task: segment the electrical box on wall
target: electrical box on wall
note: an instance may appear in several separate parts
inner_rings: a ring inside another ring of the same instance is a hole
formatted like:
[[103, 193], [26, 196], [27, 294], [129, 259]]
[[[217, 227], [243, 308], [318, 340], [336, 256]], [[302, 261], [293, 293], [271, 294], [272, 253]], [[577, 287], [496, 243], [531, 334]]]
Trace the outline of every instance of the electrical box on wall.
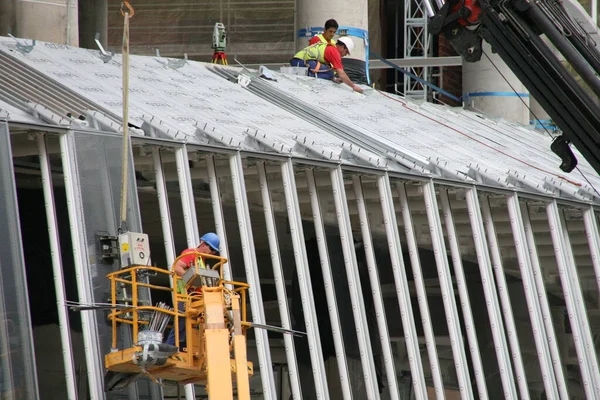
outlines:
[[133, 265], [150, 265], [150, 252], [148, 235], [142, 233], [130, 232], [119, 234], [119, 248], [121, 264], [121, 268], [126, 268]]

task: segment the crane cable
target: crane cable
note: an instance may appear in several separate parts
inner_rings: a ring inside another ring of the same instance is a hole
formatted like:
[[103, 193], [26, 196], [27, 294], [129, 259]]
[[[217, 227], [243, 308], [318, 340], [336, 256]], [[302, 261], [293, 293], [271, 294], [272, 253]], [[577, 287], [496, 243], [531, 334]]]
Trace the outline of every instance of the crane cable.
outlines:
[[129, 156], [129, 144], [128, 115], [129, 111], [128, 106], [129, 84], [129, 20], [134, 16], [135, 11], [128, 0], [124, 0], [121, 4], [121, 13], [124, 18], [124, 25], [122, 47], [122, 88], [123, 122], [122, 159], [121, 199], [120, 216], [120, 224], [119, 231], [123, 232], [127, 231], [126, 221], [127, 215], [127, 211]]
[[[509, 82], [508, 78], [501, 72], [499, 68], [485, 51], [483, 51], [483, 54], [509, 86], [516, 95], [517, 92], [513, 85]], [[541, 122], [537, 116], [530, 107], [523, 99], [521, 96], [517, 96], [523, 104], [529, 111], [535, 120], [540, 124], [547, 135], [552, 139], [555, 139], [552, 135], [548, 130]], [[600, 193], [596, 187], [592, 183], [579, 167], [578, 165], [574, 168], [580, 173], [583, 178], [595, 193], [600, 198]], [[583, 185], [577, 184], [564, 177], [560, 175], [554, 174], [556, 176], [568, 182], [580, 187]]]

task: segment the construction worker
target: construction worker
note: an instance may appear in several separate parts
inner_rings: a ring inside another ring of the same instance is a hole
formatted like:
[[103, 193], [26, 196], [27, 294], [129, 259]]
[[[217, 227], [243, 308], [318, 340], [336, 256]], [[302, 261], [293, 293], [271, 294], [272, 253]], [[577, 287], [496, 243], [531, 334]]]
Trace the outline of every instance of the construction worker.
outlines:
[[317, 78], [333, 80], [336, 73], [337, 73], [336, 81], [343, 82], [356, 91], [362, 94], [363, 90], [352, 82], [344, 70], [341, 58], [350, 54], [354, 47], [353, 41], [348, 37], [342, 37], [337, 40], [336, 46], [323, 42], [319, 42], [309, 46], [298, 52], [290, 62], [291, 66], [300, 67], [308, 67], [308, 75]]
[[[195, 248], [190, 248], [183, 250], [178, 260], [173, 267], [173, 271], [180, 277], [182, 277], [195, 261], [197, 253], [212, 255], [219, 255], [220, 238], [213, 232], [209, 232], [200, 237], [200, 244]], [[179, 336], [180, 348], [184, 347], [186, 339], [185, 332], [186, 326], [184, 318], [179, 318]], [[168, 344], [175, 345], [175, 329], [172, 329], [167, 338], [166, 343]], [[185, 293], [185, 289], [183, 281], [179, 280], [179, 284], [177, 289], [179, 294]], [[179, 303], [177, 308], [180, 312], [185, 313], [185, 306], [183, 303]], [[201, 261], [204, 262], [204, 261], [201, 257]]]
[[336, 42], [333, 38], [339, 27], [338, 22], [334, 19], [330, 19], [325, 22], [324, 29], [323, 33], [316, 35], [311, 38], [309, 42], [309, 46], [317, 43], [322, 42], [330, 44], [335, 46]]

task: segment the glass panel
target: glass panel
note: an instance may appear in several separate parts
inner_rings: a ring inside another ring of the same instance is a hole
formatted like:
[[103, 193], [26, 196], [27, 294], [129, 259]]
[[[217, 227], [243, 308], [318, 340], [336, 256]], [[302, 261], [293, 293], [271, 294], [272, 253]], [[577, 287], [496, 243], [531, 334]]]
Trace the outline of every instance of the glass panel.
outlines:
[[24, 262], [18, 211], [9, 131], [6, 123], [0, 123], [0, 191], [2, 195], [0, 199], [0, 245], [0, 398], [9, 400], [18, 399], [37, 399], [39, 396], [34, 362], [32, 333]]
[[[288, 223], [285, 197], [280, 162], [268, 162], [264, 164], [274, 218], [275, 231], [271, 232], [264, 231], [263, 235], [275, 235], [281, 260], [281, 282], [276, 281], [270, 249], [266, 248], [268, 237], [264, 237], [264, 242], [262, 246], [256, 236], [257, 255], [263, 283], [263, 298], [267, 323], [278, 326], [283, 326], [282, 320], [286, 318], [290, 320], [291, 328], [304, 332], [306, 328], [297, 317], [302, 312], [297, 285], [292, 239]], [[269, 333], [273, 364], [286, 363], [282, 370], [282, 388], [277, 398], [288, 399], [292, 390], [289, 374], [292, 369], [297, 375], [291, 379], [300, 379], [298, 392], [306, 387], [298, 376], [298, 364], [296, 359], [302, 357], [310, 362], [308, 351], [301, 353], [298, 346], [294, 346], [294, 340], [306, 343], [306, 338], [297, 338], [291, 337], [288, 344], [291, 357], [294, 366], [288, 366], [284, 346], [285, 335]], [[280, 282], [284, 288], [287, 307], [279, 303], [275, 287]], [[296, 347], [293, 354], [292, 347]], [[250, 182], [247, 181], [247, 189]]]
[[[332, 289], [336, 303], [348, 370], [348, 377], [351, 384], [364, 386], [358, 353], [354, 326], [339, 234], [333, 198], [330, 170], [311, 169], [314, 178], [326, 241], [326, 248], [333, 285]], [[333, 334], [330, 311], [328, 304], [326, 282], [326, 266], [322, 265], [318, 242], [319, 239], [315, 227], [315, 215], [311, 203], [311, 198], [306, 169], [299, 165], [295, 170], [299, 204], [303, 222], [303, 228], [311, 282], [324, 364], [326, 369], [326, 377], [330, 395], [335, 398], [343, 392], [337, 362], [335, 344], [336, 340]], [[313, 378], [309, 369], [310, 361], [307, 340], [297, 341], [298, 362], [303, 389], [309, 385]], [[296, 306], [300, 301], [299, 285], [292, 284], [292, 308], [298, 329], [305, 330], [304, 325], [305, 318], [303, 310]], [[359, 368], [358, 373], [351, 367], [355, 365]]]
[[[368, 243], [368, 247], [372, 246], [375, 259], [375, 273], [379, 278], [379, 288], [371, 287], [371, 280], [365, 247], [364, 238], [361, 231], [361, 223], [352, 174], [345, 174], [346, 191], [351, 224], [355, 245], [357, 264], [365, 309], [365, 313], [369, 329], [370, 341], [376, 373], [376, 379], [374, 383], [382, 397], [389, 391], [386, 383], [391, 379], [398, 380], [397, 371], [394, 377], [387, 376], [384, 361], [384, 352], [380, 338], [383, 333], [378, 330], [379, 318], [385, 318], [388, 330], [385, 340], [391, 342], [390, 318], [386, 310], [386, 301], [392, 299], [385, 297], [382, 292], [381, 298], [385, 315], [379, 315], [376, 311], [376, 305], [375, 301], [379, 296], [378, 291], [383, 292], [383, 275], [382, 270], [389, 266], [389, 261], [381, 249], [388, 247], [382, 244], [386, 243], [382, 212], [377, 185], [377, 180], [375, 176], [364, 175], [360, 176], [360, 180], [366, 215], [368, 219], [368, 228], [372, 237], [372, 243]], [[394, 319], [398, 319], [396, 314], [392, 314]], [[392, 357], [391, 363], [395, 364]]]
[[[397, 214], [398, 229], [400, 233], [401, 243], [403, 247], [403, 256], [412, 297], [412, 305], [420, 346], [424, 374], [428, 388], [435, 386], [432, 371], [432, 363], [440, 363], [442, 375], [445, 371], [445, 361], [440, 358], [444, 354], [452, 360], [452, 351], [444, 352], [437, 356], [438, 360], [432, 359], [427, 349], [426, 323], [430, 326], [436, 336], [437, 352], [445, 348], [449, 350], [448, 330], [445, 323], [444, 310], [440, 294], [435, 259], [432, 248], [431, 239], [426, 211], [421, 188], [411, 183], [398, 180], [391, 180], [392, 193]], [[416, 257], [408, 249], [407, 224], [410, 222], [405, 220], [399, 196], [402, 186], [406, 188], [408, 204], [412, 221], [415, 238], [417, 242], [419, 260], [421, 269], [420, 274], [423, 281], [427, 298], [422, 299], [417, 293], [415, 274], [419, 273], [419, 266], [414, 266], [411, 257]], [[429, 311], [429, 319], [425, 318], [425, 310]], [[429, 305], [423, 305], [423, 299]], [[446, 380], [442, 377], [444, 384]]]
[[[466, 285], [470, 302], [474, 326], [489, 396], [503, 391], [500, 377], [497, 358], [490, 323], [489, 315], [486, 305], [482, 282], [469, 214], [466, 201], [466, 192], [462, 189], [446, 187], [448, 193], [449, 207], [452, 213], [454, 223], [464, 271]], [[469, 367], [472, 385], [476, 384], [472, 367], [472, 354], [468, 350]], [[462, 309], [458, 310], [461, 317], [461, 327], [464, 336], [466, 331]], [[448, 230], [445, 219], [441, 219], [447, 236]], [[454, 279], [456, 279], [455, 265], [451, 263]], [[449, 244], [446, 237], [446, 245], [449, 249]], [[473, 345], [469, 342], [469, 347]], [[478, 392], [474, 389], [474, 393]]]
[[506, 196], [489, 194], [485, 195], [481, 194], [480, 203], [488, 202], [490, 208], [499, 248], [502, 259], [502, 266], [505, 277], [517, 334], [530, 394], [534, 398], [538, 398], [544, 390], [544, 385], [535, 340], [533, 334], [530, 312], [525, 295], [523, 279], [521, 275], [515, 240], [509, 214]]
[[[57, 303], [53, 265], [47, 222], [47, 212], [43, 190], [36, 138], [25, 135], [12, 136], [13, 158], [19, 210], [27, 210], [19, 214], [22, 236], [27, 239], [23, 244], [35, 354], [36, 369], [40, 393], [52, 393], [57, 398], [68, 398], [64, 355], [72, 354], [62, 346], [59, 314], [57, 308], [65, 305]], [[47, 153], [51, 164], [50, 171], [53, 177], [54, 204], [56, 208], [56, 226], [60, 230], [59, 243], [62, 249], [60, 253], [64, 278], [66, 299], [77, 301], [77, 290], [74, 271], [68, 219], [58, 139], [47, 135]], [[75, 355], [77, 369], [81, 369], [80, 380], [85, 383], [85, 356], [81, 334], [80, 313], [68, 310], [72, 329], [69, 333], [73, 343], [78, 351]], [[71, 379], [73, 370], [68, 360], [68, 372]]]
[[585, 394], [580, 379], [580, 370], [568, 316], [562, 288], [553, 244], [549, 226], [546, 204], [538, 202], [529, 202], [527, 207], [535, 240], [536, 247], [543, 276], [553, 321], [562, 363], [568, 383], [569, 395], [573, 398], [584, 398]]
[[[94, 302], [106, 302], [110, 289], [106, 275], [119, 267], [115, 264], [106, 262], [95, 256], [95, 245], [98, 233], [108, 233], [116, 236], [120, 218], [121, 160], [122, 138], [115, 136], [74, 133], [76, 162], [78, 169], [77, 176], [80, 189], [85, 231], [73, 234], [84, 234], [90, 259], [89, 269]], [[128, 194], [127, 228], [133, 232], [142, 230], [140, 218], [137, 193], [132, 158], [129, 162], [130, 168]], [[158, 398], [160, 392], [158, 386], [147, 380], [141, 380], [123, 391], [131, 398]], [[97, 330], [101, 355], [107, 354], [110, 350], [112, 332], [104, 313], [97, 312]], [[123, 340], [118, 346], [129, 347], [132, 340], [123, 326], [120, 336]], [[106, 393], [108, 398], [118, 398], [124, 394], [119, 391]], [[150, 301], [148, 292], [140, 293], [140, 300]]]

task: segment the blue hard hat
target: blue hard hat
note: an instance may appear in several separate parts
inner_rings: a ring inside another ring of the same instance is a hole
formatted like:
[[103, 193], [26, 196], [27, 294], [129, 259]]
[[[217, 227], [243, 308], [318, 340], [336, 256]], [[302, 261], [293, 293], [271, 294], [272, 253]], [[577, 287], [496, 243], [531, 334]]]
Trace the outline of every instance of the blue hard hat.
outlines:
[[208, 232], [201, 237], [200, 240], [204, 242], [211, 248], [218, 253], [219, 253], [220, 240], [217, 234], [216, 234], [212, 232]]

